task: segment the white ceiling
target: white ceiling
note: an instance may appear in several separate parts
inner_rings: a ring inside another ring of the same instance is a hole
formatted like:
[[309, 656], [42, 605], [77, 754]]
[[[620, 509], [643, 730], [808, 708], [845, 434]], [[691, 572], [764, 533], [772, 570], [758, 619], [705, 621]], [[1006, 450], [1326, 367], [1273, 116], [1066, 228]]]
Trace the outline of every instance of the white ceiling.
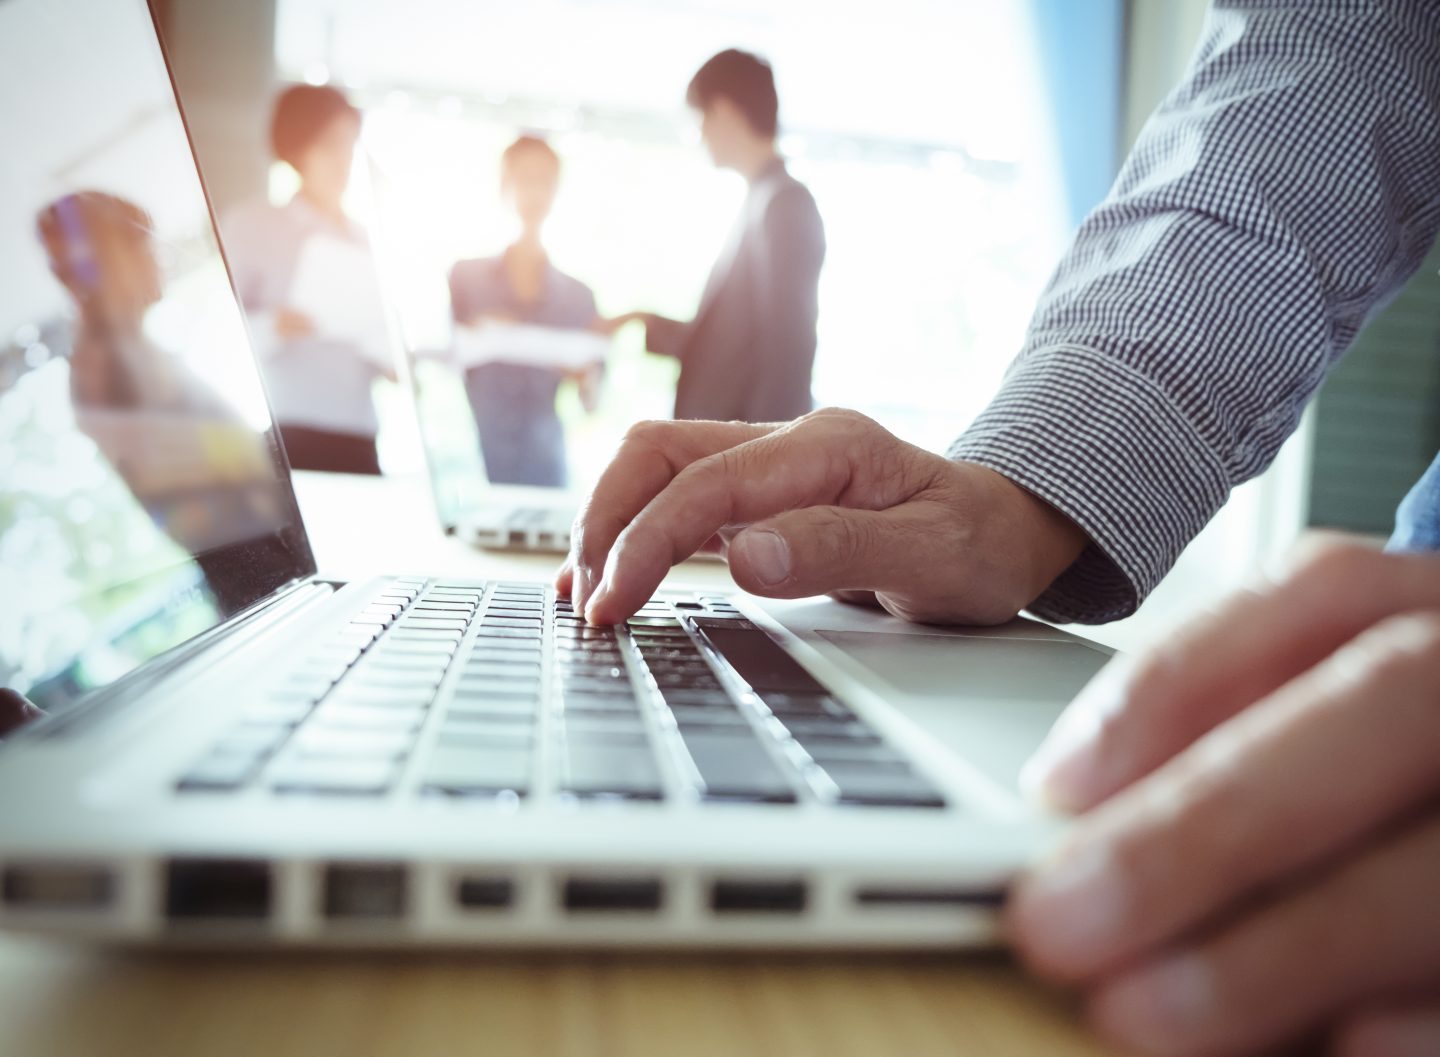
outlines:
[[674, 115], [683, 111], [684, 86], [704, 58], [725, 47], [742, 46], [765, 54], [775, 64], [784, 121], [791, 130], [845, 134], [963, 148], [976, 157], [1008, 160], [1020, 155], [1033, 129], [1015, 115], [1041, 115], [1040, 82], [1033, 52], [1028, 4], [978, 0], [706, 0], [279, 0], [278, 59], [284, 76], [326, 75], [366, 90], [397, 88], [493, 99], [513, 97], [641, 114]]

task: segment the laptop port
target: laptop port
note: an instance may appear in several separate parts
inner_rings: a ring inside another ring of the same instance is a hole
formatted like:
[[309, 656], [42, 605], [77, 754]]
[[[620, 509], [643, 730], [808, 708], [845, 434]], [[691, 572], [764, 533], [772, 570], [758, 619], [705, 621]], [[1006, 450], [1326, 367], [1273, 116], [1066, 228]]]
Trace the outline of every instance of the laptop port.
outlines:
[[168, 865], [165, 911], [170, 921], [244, 921], [265, 919], [271, 911], [273, 882], [269, 864], [262, 860], [172, 860]]
[[324, 915], [331, 920], [385, 920], [401, 918], [405, 913], [407, 901], [407, 875], [403, 866], [396, 864], [331, 864], [326, 868], [324, 880]]
[[631, 879], [574, 877], [566, 881], [563, 894], [564, 908], [571, 913], [614, 912], [656, 912], [662, 905], [663, 889], [659, 878], [635, 878]]
[[11, 909], [39, 911], [73, 911], [102, 909], [110, 905], [114, 891], [114, 879], [109, 871], [98, 867], [47, 864], [41, 865], [7, 867], [0, 876], [0, 899]]
[[514, 901], [514, 883], [509, 878], [476, 876], [460, 878], [456, 887], [456, 901], [459, 906], [466, 909], [485, 909], [489, 910], [504, 909], [511, 907]]
[[862, 906], [873, 908], [908, 908], [942, 907], [999, 908], [1005, 904], [1007, 893], [1002, 889], [969, 889], [949, 887], [921, 888], [875, 886], [856, 889], [855, 901]]
[[742, 913], [802, 914], [807, 905], [808, 889], [804, 881], [754, 881], [720, 880], [713, 884], [710, 895], [710, 909], [717, 914]]
[[527, 533], [523, 530], [514, 529], [509, 530], [507, 538], [509, 547], [524, 547], [527, 543]]

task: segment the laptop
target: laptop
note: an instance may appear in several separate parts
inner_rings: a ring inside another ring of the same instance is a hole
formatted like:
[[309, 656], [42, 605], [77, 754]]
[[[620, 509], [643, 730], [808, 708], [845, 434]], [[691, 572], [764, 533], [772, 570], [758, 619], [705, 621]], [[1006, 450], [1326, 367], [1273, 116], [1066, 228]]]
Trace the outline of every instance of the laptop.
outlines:
[[0, 745], [0, 927], [126, 943], [297, 946], [953, 947], [992, 943], [1008, 881], [1054, 834], [1016, 792], [1017, 770], [1062, 706], [1107, 659], [1101, 647], [1032, 622], [971, 631], [918, 627], [825, 600], [782, 602], [666, 589], [622, 627], [589, 628], [547, 584], [430, 575], [421, 567], [358, 582], [318, 574], [146, 0], [6, 0], [0, 7], [0, 60], [29, 90], [0, 100], [0, 128], [13, 148], [0, 175], [0, 448], [7, 468], [0, 498], [0, 685], [46, 712]]
[[407, 224], [395, 216], [405, 192], [367, 146], [362, 146], [367, 191], [374, 207], [371, 237], [381, 284], [391, 289], [423, 287], [426, 295], [400, 306], [392, 298], [385, 308], [390, 342], [406, 365], [433, 504], [443, 531], [481, 549], [563, 555], [570, 549], [571, 529], [584, 495], [572, 482], [575, 443], [557, 416], [526, 414], [547, 403], [554, 406], [553, 385], [545, 373], [521, 363], [515, 353], [541, 353], [545, 344], [562, 345], [573, 358], [575, 345], [583, 343], [597, 361], [605, 356], [609, 341], [589, 332], [504, 324], [481, 328], [460, 326], [451, 317], [449, 288], [441, 272], [429, 273], [398, 262], [408, 259], [399, 246]]
[[[479, 426], [466, 394], [466, 380], [446, 357], [407, 350], [407, 356], [428, 477], [437, 515], [444, 531], [472, 545], [487, 550], [563, 554], [570, 549], [571, 531], [582, 497], [572, 488], [494, 482], [480, 442]], [[480, 375], [474, 384], [484, 384], [484, 375]]]

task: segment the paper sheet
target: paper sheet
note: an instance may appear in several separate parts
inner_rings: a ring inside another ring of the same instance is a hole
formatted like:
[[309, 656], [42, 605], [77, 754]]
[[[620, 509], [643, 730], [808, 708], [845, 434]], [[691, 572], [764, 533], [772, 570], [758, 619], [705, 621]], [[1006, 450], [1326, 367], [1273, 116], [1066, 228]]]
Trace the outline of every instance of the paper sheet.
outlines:
[[575, 370], [604, 360], [611, 345], [608, 338], [583, 329], [545, 327], [536, 325], [488, 322], [475, 326], [456, 326], [454, 340], [455, 356], [461, 366], [466, 368], [496, 362], [548, 367], [563, 370]]
[[310, 318], [319, 338], [354, 344], [365, 359], [387, 370], [394, 368], [394, 362], [378, 278], [370, 252], [366, 247], [337, 237], [322, 234], [312, 236], [304, 242], [297, 263], [289, 295], [290, 307]]

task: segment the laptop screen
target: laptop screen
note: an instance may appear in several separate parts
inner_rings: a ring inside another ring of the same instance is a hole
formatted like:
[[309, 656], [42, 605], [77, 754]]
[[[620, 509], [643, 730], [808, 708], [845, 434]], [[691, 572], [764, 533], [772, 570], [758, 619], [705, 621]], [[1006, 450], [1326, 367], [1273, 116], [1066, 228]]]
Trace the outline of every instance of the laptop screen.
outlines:
[[11, 87], [0, 95], [0, 318], [0, 683], [52, 709], [112, 682], [314, 569], [281, 452], [146, 0], [0, 0], [0, 63]]

